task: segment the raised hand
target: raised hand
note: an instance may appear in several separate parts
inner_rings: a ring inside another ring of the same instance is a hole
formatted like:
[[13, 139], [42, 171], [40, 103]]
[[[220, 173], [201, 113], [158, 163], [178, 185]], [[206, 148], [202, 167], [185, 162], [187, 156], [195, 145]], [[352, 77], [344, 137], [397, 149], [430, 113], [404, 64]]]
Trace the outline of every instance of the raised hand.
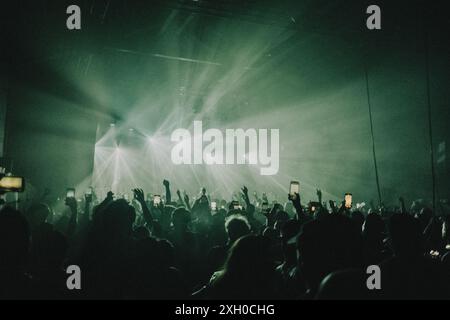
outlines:
[[168, 180], [164, 179], [163, 181], [163, 185], [167, 188], [171, 185], [170, 184]]
[[134, 198], [140, 203], [142, 210], [144, 219], [149, 226], [151, 227], [153, 224], [153, 218], [151, 213], [145, 201], [144, 193], [143, 189], [142, 189], [137, 188], [133, 189]]
[[295, 208], [298, 215], [302, 214], [302, 212], [301, 201], [299, 193], [294, 193], [294, 195], [288, 194], [288, 200], [290, 200], [293, 204], [294, 208]]
[[316, 192], [318, 198], [318, 202], [321, 203], [322, 203], [322, 191], [319, 189], [317, 189]]
[[133, 189], [134, 197], [138, 202], [142, 204], [143, 203], [145, 203], [144, 191], [142, 189], [136, 188], [137, 189]]
[[185, 192], [184, 196], [184, 200], [186, 205], [189, 206], [190, 201], [189, 197]]
[[348, 207], [347, 209], [345, 205], [346, 201], [344, 200], [342, 200], [341, 205], [339, 208], [338, 213], [340, 214], [344, 213], [344, 211], [348, 209]]
[[65, 204], [70, 208], [71, 212], [71, 213], [68, 224], [67, 225], [67, 236], [69, 237], [73, 236], [77, 227], [77, 201], [75, 197], [70, 197], [65, 199]]
[[112, 197], [114, 197], [114, 193], [111, 191], [110, 190], [107, 194], [106, 198], [105, 199], [105, 200], [110, 201], [111, 201], [115, 198]]

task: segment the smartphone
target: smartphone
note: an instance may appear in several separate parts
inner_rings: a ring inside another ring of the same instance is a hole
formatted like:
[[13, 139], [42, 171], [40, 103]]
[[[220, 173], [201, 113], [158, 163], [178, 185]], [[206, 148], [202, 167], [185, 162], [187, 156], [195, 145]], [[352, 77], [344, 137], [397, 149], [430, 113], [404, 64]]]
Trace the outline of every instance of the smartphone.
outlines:
[[67, 188], [66, 194], [66, 198], [75, 198], [75, 188]]
[[344, 197], [345, 203], [345, 208], [349, 208], [348, 209], [352, 207], [352, 194], [350, 193], [345, 193], [345, 199]]
[[290, 184], [290, 189], [289, 194], [292, 196], [290, 197], [295, 197], [296, 192], [298, 195], [299, 193], [299, 181], [291, 181]]
[[154, 205], [159, 205], [161, 202], [161, 196], [159, 195], [154, 195], [153, 197], [153, 201]]
[[6, 192], [23, 192], [25, 187], [25, 182], [23, 177], [18, 177], [6, 176], [0, 179], [0, 190]]
[[211, 209], [212, 211], [216, 211], [217, 209], [217, 202], [216, 201], [212, 201], [211, 204]]

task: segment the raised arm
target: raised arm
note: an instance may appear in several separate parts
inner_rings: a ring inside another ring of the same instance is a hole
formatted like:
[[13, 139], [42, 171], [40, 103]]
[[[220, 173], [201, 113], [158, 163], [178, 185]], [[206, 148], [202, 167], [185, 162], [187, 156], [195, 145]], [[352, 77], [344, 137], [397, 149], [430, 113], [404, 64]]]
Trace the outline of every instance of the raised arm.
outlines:
[[318, 202], [322, 205], [322, 191], [319, 189], [317, 189], [316, 192], [318, 198]]
[[90, 209], [92, 201], [92, 194], [90, 195], [86, 194], [85, 197], [85, 206], [84, 211], [82, 216], [82, 220], [83, 224], [87, 224], [89, 220], [90, 214]]
[[70, 209], [71, 213], [70, 214], [69, 221], [67, 227], [67, 234], [68, 238], [71, 238], [75, 233], [77, 225], [77, 200], [74, 198], [66, 198], [65, 203]]
[[186, 206], [186, 208], [190, 211], [192, 211], [192, 208], [191, 208], [189, 196], [185, 193], [184, 194], [184, 202]]
[[145, 200], [144, 193], [145, 192], [141, 189], [135, 188], [137, 189], [133, 189], [134, 197], [140, 204], [142, 209], [144, 219], [150, 228], [151, 227], [153, 226], [153, 217], [149, 209]]
[[242, 191], [243, 198], [245, 202], [246, 206], [246, 209], [247, 215], [252, 218], [255, 210], [255, 206], [251, 204], [248, 193], [248, 188], [245, 186], [243, 186]]
[[168, 180], [163, 180], [163, 184], [165, 188], [166, 198], [166, 203], [169, 204], [171, 203], [171, 199], [170, 184]]
[[406, 207], [405, 205], [405, 201], [403, 197], [401, 197], [400, 196], [399, 201], [401, 205], [401, 213], [407, 213]]
[[289, 194], [288, 197], [288, 199], [292, 202], [297, 214], [297, 219], [300, 220], [300, 218], [303, 214], [303, 209], [302, 209], [300, 196], [297, 192], [293, 195]]
[[329, 200], [329, 203], [332, 213], [337, 213], [337, 209], [335, 205], [335, 202], [333, 200]]
[[176, 191], [178, 198], [178, 202], [179, 204], [183, 204], [183, 201], [180, 190], [178, 190]]

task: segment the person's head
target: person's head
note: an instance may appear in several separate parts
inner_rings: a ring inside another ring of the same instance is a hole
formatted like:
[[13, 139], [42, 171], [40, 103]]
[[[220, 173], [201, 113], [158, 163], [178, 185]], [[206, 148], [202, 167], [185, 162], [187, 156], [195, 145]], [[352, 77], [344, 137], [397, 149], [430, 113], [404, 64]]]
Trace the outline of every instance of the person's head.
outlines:
[[385, 226], [384, 222], [382, 218], [378, 213], [373, 212], [368, 214], [363, 224], [362, 229], [363, 234], [365, 238], [382, 239], [384, 236], [385, 230]]
[[138, 240], [142, 240], [147, 238], [150, 237], [150, 232], [147, 227], [143, 226], [139, 226], [135, 228], [133, 233], [135, 238]]
[[43, 203], [38, 203], [40, 204], [35, 204], [30, 207], [27, 212], [26, 216], [31, 228], [34, 229], [38, 227], [43, 224], [49, 215], [51, 215], [51, 210], [49, 206], [47, 204]]
[[409, 215], [403, 214], [395, 214], [391, 216], [389, 223], [389, 233], [393, 249], [396, 256], [405, 257], [412, 257], [420, 255], [422, 247], [421, 231], [421, 227], [419, 221], [415, 218]]
[[351, 214], [351, 219], [355, 226], [355, 228], [359, 231], [357, 232], [362, 232], [362, 227], [365, 221], [365, 219], [364, 214], [360, 211], [353, 211]]
[[326, 208], [322, 207], [319, 207], [314, 213], [314, 219], [319, 220], [326, 219], [328, 217], [329, 213]]
[[226, 215], [227, 217], [236, 215], [240, 215], [245, 216], [245, 211], [240, 209], [236, 209], [230, 208], [227, 213]]
[[189, 211], [182, 207], [175, 209], [172, 213], [172, 223], [175, 230], [181, 231], [186, 230], [190, 221], [190, 215]]
[[[176, 206], [169, 205], [165, 205], [162, 210], [163, 211], [163, 215], [170, 217], [171, 217], [173, 213], [178, 207]], [[185, 207], [180, 207], [183, 208]]]
[[291, 217], [293, 213], [294, 215], [294, 209], [293, 205], [291, 201], [289, 201], [285, 203], [284, 207], [284, 211], [286, 211]]
[[349, 218], [343, 215], [330, 215], [326, 219], [320, 220], [313, 220], [303, 224], [297, 240], [297, 246], [300, 266], [304, 273], [310, 289], [315, 290], [323, 278], [331, 272], [345, 268], [360, 267], [362, 262], [362, 250], [360, 238], [360, 234], [356, 230], [353, 224]]
[[129, 237], [132, 232], [132, 227], [136, 217], [135, 209], [129, 205], [127, 201], [123, 199], [119, 199], [114, 201], [113, 201], [107, 205], [102, 213], [102, 221], [104, 230], [108, 236], [116, 238], [122, 238]]
[[305, 223], [301, 226], [301, 231], [297, 239], [297, 246], [299, 262], [298, 262], [309, 288], [314, 289], [325, 275], [332, 271], [328, 265], [327, 260], [328, 247], [330, 240], [329, 231], [321, 220], [312, 220]]
[[0, 211], [0, 268], [3, 268], [7, 270], [14, 270], [18, 271], [26, 263], [30, 242], [30, 235], [29, 224], [23, 215], [19, 212], [11, 208], [7, 207]]
[[212, 222], [215, 223], [223, 223], [227, 214], [227, 211], [224, 209], [222, 208], [218, 210], [217, 213], [212, 216]]
[[276, 228], [269, 227], [265, 227], [262, 233], [263, 237], [264, 236], [268, 239], [269, 239], [272, 244], [278, 243], [280, 239], [280, 231], [275, 229]]
[[249, 224], [246, 218], [242, 215], [238, 214], [233, 214], [235, 215], [228, 216], [225, 220], [225, 229], [228, 235], [229, 241], [231, 243], [232, 243], [237, 240], [237, 239], [250, 233], [251, 229]]
[[65, 236], [60, 232], [53, 229], [52, 225], [46, 224], [37, 233], [33, 235], [33, 252], [38, 256], [38, 266], [41, 271], [53, 271], [61, 268], [66, 257], [68, 249], [68, 242]]
[[155, 238], [147, 237], [136, 242], [136, 256], [139, 266], [136, 267], [146, 270], [149, 272], [160, 262], [159, 257], [158, 246], [158, 242]]
[[446, 215], [443, 220], [442, 228], [441, 232], [442, 234], [442, 238], [445, 244], [450, 244], [450, 215]]
[[290, 218], [287, 212], [282, 210], [278, 210], [275, 214], [275, 222], [274, 226], [277, 231], [279, 232], [282, 227]]
[[425, 229], [428, 225], [430, 221], [433, 216], [433, 214], [432, 210], [428, 207], [423, 207], [417, 215], [418, 220], [420, 224], [421, 231], [424, 231]]
[[291, 219], [286, 222], [283, 226], [280, 231], [282, 247], [283, 255], [284, 253], [285, 260], [294, 261], [296, 260], [296, 246], [295, 237], [299, 234], [301, 227], [301, 223], [297, 220]]
[[174, 255], [175, 255], [173, 246], [168, 240], [164, 239], [160, 239], [159, 241], [158, 239], [158, 259], [160, 260], [160, 264], [163, 266], [168, 267], [173, 266], [174, 262]]
[[361, 269], [346, 269], [333, 272], [326, 276], [322, 281], [315, 299], [318, 300], [366, 300], [371, 298], [369, 290], [366, 285], [367, 276]]
[[224, 268], [224, 273], [230, 276], [238, 276], [246, 280], [250, 280], [250, 278], [257, 279], [264, 281], [268, 279], [259, 279], [261, 274], [267, 271], [270, 266], [270, 254], [269, 256], [270, 240], [263, 236], [247, 235], [237, 239], [230, 249]]

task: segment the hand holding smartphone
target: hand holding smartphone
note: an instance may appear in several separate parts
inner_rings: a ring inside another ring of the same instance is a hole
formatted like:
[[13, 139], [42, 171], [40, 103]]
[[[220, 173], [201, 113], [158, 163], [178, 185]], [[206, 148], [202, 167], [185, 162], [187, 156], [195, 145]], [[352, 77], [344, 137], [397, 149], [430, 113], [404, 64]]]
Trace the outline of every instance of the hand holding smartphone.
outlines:
[[291, 181], [290, 184], [289, 195], [292, 200], [296, 199], [297, 195], [298, 193], [299, 195], [299, 181]]
[[70, 199], [75, 198], [75, 188], [67, 188], [66, 193], [66, 199]]
[[25, 182], [23, 177], [3, 176], [0, 180], [0, 191], [5, 192], [23, 192], [25, 188]]

